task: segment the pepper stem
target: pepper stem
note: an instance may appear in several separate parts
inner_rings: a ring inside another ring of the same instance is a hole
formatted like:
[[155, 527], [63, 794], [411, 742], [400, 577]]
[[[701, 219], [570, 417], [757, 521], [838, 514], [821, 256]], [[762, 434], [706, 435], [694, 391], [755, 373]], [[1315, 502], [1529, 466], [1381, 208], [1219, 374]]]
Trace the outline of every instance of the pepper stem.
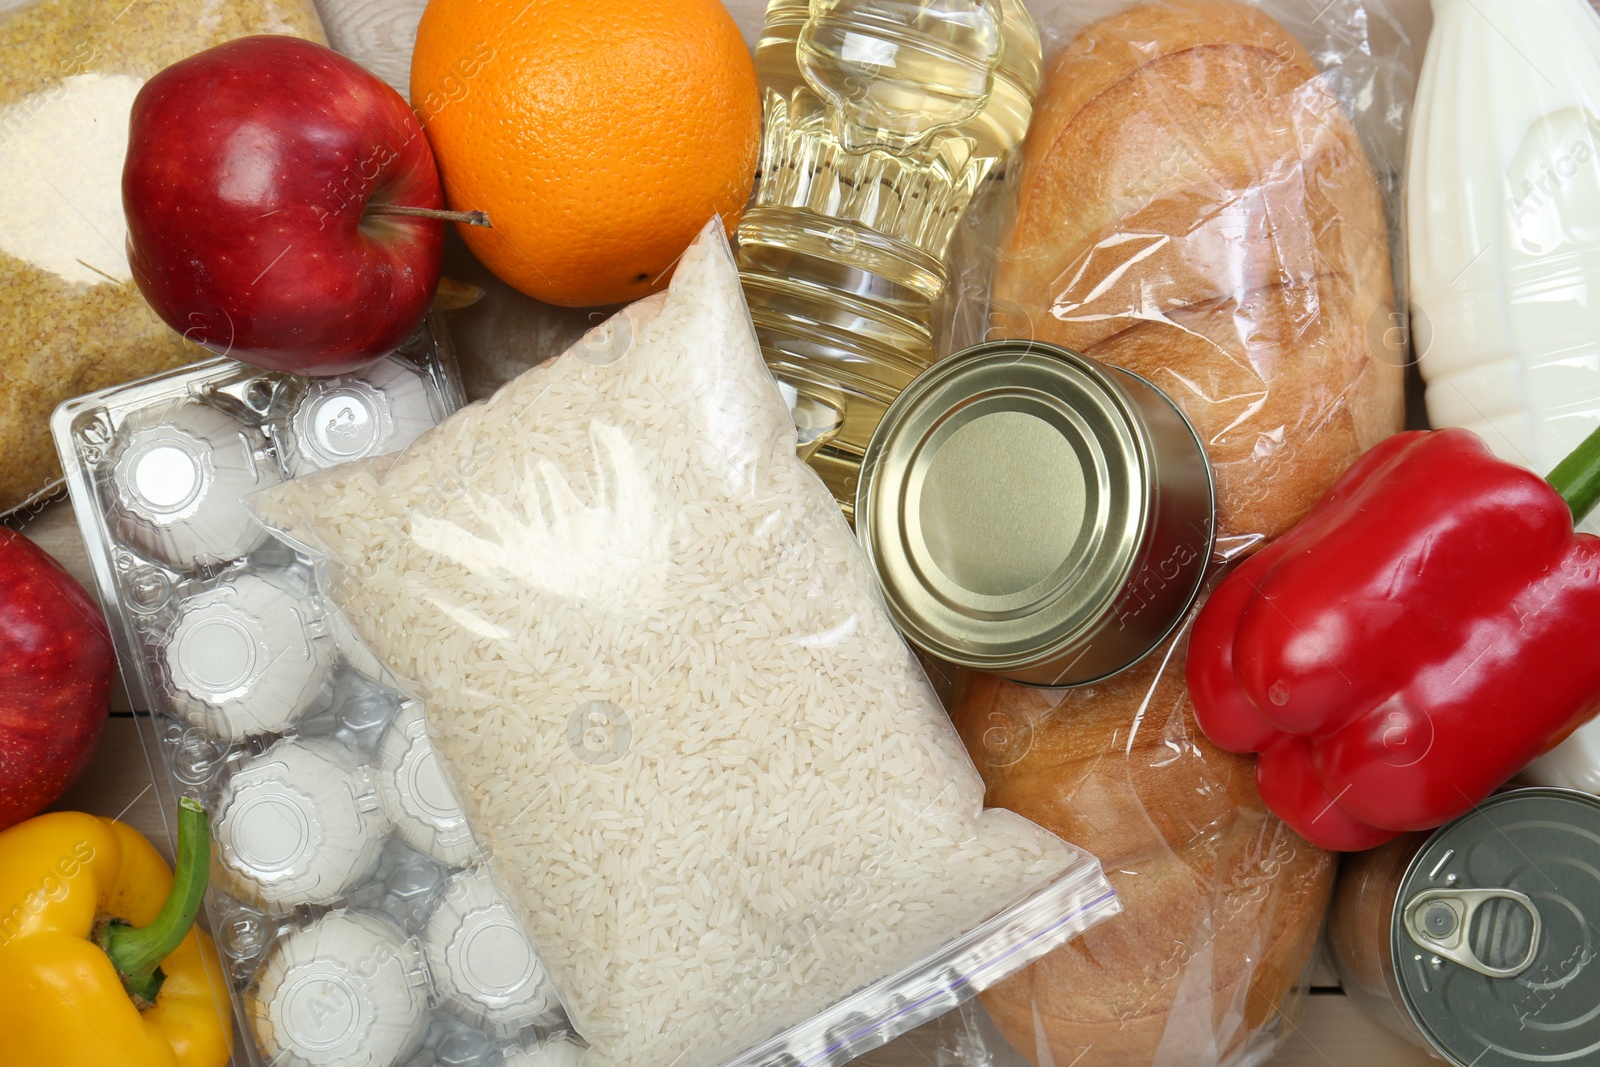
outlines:
[[1576, 523], [1582, 522], [1600, 501], [1600, 429], [1597, 429], [1551, 472], [1547, 479], [1568, 504]]
[[210, 829], [207, 813], [197, 800], [186, 796], [179, 801], [177, 855], [171, 891], [157, 917], [148, 925], [136, 928], [118, 919], [106, 924], [99, 943], [112, 962], [131, 997], [142, 1006], [154, 1005], [165, 978], [159, 964], [179, 946], [194, 924], [204, 896], [210, 869]]

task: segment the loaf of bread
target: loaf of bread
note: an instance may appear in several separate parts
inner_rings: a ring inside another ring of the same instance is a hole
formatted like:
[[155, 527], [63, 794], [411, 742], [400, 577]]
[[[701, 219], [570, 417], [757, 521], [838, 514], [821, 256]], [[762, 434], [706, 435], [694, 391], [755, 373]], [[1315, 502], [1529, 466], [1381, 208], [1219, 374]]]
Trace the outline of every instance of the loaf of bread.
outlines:
[[1016, 215], [999, 253], [993, 293], [998, 334], [1050, 341], [1143, 375], [1181, 404], [1205, 442], [1219, 478], [1219, 554], [1240, 556], [1281, 533], [1301, 517], [1358, 454], [1402, 426], [1402, 356], [1383, 347], [1394, 314], [1391, 262], [1382, 200], [1356, 130], [1296, 39], [1260, 10], [1224, 0], [1172, 0], [1145, 4], [1094, 25], [1067, 46], [1052, 67], [1025, 145]]
[[1304, 841], [1267, 811], [1256, 791], [1252, 760], [1215, 748], [1197, 728], [1183, 679], [1182, 638], [1106, 683], [1078, 689], [1039, 689], [980, 674], [958, 674], [952, 704], [954, 719], [987, 784], [986, 803], [1017, 812], [1098, 856], [1125, 910], [981, 995], [982, 1003], [1005, 1038], [1032, 1063], [1080, 1067], [1213, 1067], [1244, 1051], [1278, 1013], [1311, 955], [1332, 888], [1334, 858]]

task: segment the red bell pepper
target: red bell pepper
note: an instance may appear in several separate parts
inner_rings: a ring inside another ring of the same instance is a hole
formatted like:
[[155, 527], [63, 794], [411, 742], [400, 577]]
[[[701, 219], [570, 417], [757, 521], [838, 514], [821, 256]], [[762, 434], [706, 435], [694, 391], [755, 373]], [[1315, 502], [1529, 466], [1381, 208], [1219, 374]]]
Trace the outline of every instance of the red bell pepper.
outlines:
[[1195, 622], [1186, 667], [1198, 723], [1213, 743], [1235, 752], [1258, 752], [1257, 779], [1263, 799], [1276, 814], [1312, 843], [1337, 851], [1371, 848], [1404, 831], [1428, 830], [1465, 813], [1600, 709], [1600, 539], [1573, 530], [1600, 497], [1600, 430], [1544, 481], [1522, 467], [1496, 459], [1470, 430], [1397, 434], [1363, 455], [1296, 528], [1239, 566], [1218, 588]]

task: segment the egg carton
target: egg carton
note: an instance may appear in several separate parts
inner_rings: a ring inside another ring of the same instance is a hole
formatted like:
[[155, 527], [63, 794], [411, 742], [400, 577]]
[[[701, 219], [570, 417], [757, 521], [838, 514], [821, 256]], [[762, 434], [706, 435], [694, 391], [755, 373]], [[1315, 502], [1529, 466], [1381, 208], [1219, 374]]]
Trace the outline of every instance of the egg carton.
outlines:
[[395, 354], [359, 372], [318, 380], [262, 371], [223, 358], [66, 401], [51, 425], [123, 670], [176, 792], [199, 798], [211, 815], [216, 846], [206, 909], [248, 1041], [237, 1059], [254, 1067], [573, 1067], [581, 1056], [556, 992], [514, 913], [494, 885], [426, 734], [424, 712], [321, 595], [312, 563], [257, 522], [246, 499], [256, 491], [324, 468], [399, 450], [464, 403], [459, 372], [441, 322], [435, 316]]

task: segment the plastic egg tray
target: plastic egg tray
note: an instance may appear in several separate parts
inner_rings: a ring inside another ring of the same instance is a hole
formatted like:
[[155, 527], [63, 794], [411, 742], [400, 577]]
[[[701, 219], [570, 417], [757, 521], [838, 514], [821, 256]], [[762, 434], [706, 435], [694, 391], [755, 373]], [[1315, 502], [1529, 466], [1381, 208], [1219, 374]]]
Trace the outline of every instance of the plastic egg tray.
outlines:
[[245, 499], [257, 490], [331, 465], [399, 450], [463, 403], [460, 379], [442, 324], [432, 318], [400, 351], [362, 371], [328, 379], [297, 378], [218, 359], [71, 400], [58, 408], [51, 425], [129, 689], [171, 779], [173, 792], [198, 797], [211, 813], [215, 846], [207, 913], [233, 989], [244, 1041], [236, 1062], [279, 1067], [573, 1067], [581, 1057], [556, 994], [513, 912], [490, 881], [477, 845], [433, 754], [421, 704], [409, 698], [318, 592], [314, 567], [255, 520]]

